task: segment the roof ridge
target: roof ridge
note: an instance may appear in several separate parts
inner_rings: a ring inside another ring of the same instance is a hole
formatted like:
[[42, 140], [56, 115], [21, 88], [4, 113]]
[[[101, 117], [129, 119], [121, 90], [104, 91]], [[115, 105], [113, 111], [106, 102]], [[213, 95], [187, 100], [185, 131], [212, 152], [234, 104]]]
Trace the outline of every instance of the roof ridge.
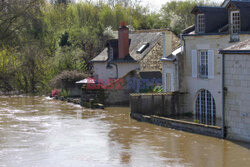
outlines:
[[154, 33], [168, 31], [172, 32], [170, 29], [166, 28], [162, 29], [152, 29], [138, 30], [130, 31], [131, 34], [146, 33]]
[[226, 9], [224, 7], [218, 6], [197, 6], [195, 7], [204, 8], [215, 8]]

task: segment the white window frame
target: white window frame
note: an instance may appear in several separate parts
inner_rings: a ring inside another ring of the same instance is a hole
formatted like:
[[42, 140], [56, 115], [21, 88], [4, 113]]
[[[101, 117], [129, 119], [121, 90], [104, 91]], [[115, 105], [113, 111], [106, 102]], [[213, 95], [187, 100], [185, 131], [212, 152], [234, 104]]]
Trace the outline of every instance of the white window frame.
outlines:
[[199, 57], [200, 61], [199, 66], [199, 74], [200, 78], [208, 78], [208, 72], [209, 74], [208, 69], [209, 71], [208, 67], [209, 69], [208, 58], [208, 50], [199, 50]]
[[[241, 27], [240, 24], [241, 26], [240, 11], [231, 11], [231, 33], [234, 34], [239, 34], [240, 32]], [[235, 14], [238, 14], [238, 16], [235, 16]]]
[[207, 90], [200, 90], [198, 94], [196, 99], [195, 106], [195, 111], [196, 119], [199, 120], [200, 123], [210, 125], [216, 125], [216, 110], [215, 101], [211, 93]]
[[197, 28], [197, 33], [205, 33], [205, 14], [197, 14], [197, 27], [196, 30]]

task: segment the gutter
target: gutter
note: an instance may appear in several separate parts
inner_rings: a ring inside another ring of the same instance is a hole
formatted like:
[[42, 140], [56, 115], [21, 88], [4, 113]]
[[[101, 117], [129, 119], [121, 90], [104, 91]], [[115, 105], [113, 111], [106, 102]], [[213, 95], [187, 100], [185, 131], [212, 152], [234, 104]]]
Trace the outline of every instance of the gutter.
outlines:
[[250, 50], [220, 50], [219, 53], [222, 54], [228, 53], [229, 54], [250, 54]]
[[224, 54], [222, 54], [222, 138], [224, 139], [226, 137], [225, 132], [225, 94], [224, 89], [225, 83], [224, 85], [225, 80], [224, 82], [225, 76], [225, 67], [224, 58]]
[[[183, 34], [183, 36], [205, 36], [220, 35], [229, 35], [229, 33], [227, 32], [221, 32], [217, 33], [219, 32], [215, 32], [213, 33], [203, 33], [189, 34]], [[240, 32], [239, 34], [241, 35], [250, 34], [250, 32], [248, 31], [246, 32]]]

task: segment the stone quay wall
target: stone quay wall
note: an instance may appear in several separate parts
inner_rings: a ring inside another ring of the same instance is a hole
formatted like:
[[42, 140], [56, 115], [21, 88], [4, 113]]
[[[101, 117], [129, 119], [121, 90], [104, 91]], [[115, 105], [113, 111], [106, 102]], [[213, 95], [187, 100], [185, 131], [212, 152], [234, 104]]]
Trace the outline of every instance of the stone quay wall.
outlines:
[[156, 93], [150, 94], [152, 93], [142, 94], [130, 94], [130, 108], [131, 112], [130, 114], [131, 118], [139, 121], [151, 123], [156, 125], [174, 129], [186, 131], [188, 132], [201, 134], [215, 137], [222, 138], [222, 128], [220, 127], [191, 122], [172, 118], [179, 118], [175, 116], [182, 116], [186, 113], [182, 111], [179, 104], [183, 102], [182, 101], [183, 94], [177, 92], [173, 93]]
[[143, 94], [131, 94], [130, 97], [130, 104], [131, 112], [134, 113], [139, 113], [145, 115], [156, 115], [165, 117], [176, 116], [180, 114], [179, 112], [178, 114], [179, 98], [179, 93], [147, 93]]
[[156, 125], [174, 129], [179, 130], [185, 131], [187, 132], [196, 133], [209, 136], [220, 138], [222, 138], [222, 129], [221, 127], [206, 125], [190, 122], [163, 117], [155, 116], [152, 115], [150, 116], [137, 113], [131, 113], [130, 116], [134, 119], [142, 122], [146, 122], [151, 123]]

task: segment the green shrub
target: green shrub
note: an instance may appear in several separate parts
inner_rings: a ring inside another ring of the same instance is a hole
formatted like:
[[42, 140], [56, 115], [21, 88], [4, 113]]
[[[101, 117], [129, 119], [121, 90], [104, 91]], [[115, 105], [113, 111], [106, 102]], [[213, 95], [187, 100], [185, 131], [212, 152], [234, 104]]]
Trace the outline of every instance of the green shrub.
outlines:
[[156, 86], [155, 86], [153, 90], [153, 93], [163, 93], [163, 89], [162, 86], [158, 86], [160, 85]]
[[200, 123], [200, 121], [198, 120], [194, 120], [195, 123]]
[[62, 89], [60, 93], [60, 96], [63, 96], [65, 98], [69, 96], [70, 95], [70, 91], [65, 90], [67, 89]]

